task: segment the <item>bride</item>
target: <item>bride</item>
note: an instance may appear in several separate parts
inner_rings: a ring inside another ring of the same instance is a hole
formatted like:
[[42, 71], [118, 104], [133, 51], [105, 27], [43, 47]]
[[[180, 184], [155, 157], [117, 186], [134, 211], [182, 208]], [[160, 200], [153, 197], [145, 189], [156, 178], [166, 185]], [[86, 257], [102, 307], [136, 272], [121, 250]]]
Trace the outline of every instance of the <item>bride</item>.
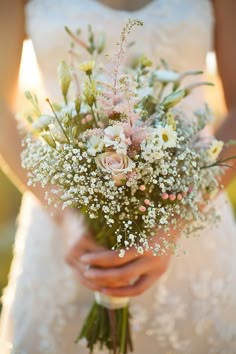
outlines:
[[[56, 216], [53, 220], [41, 206], [44, 202], [43, 191], [38, 187], [31, 191], [26, 188], [26, 173], [21, 169], [20, 156], [21, 146], [13, 114], [16, 81], [22, 45], [25, 33], [32, 39], [42, 74], [47, 95], [53, 99], [57, 98], [56, 68], [58, 63], [66, 54], [68, 39], [64, 31], [65, 24], [72, 29], [81, 28], [86, 32], [87, 25], [91, 24], [96, 32], [105, 32], [107, 36], [107, 52], [111, 49], [124, 23], [131, 17], [142, 19], [145, 25], [144, 29], [135, 31], [136, 45], [130, 49], [129, 62], [144, 52], [156, 65], [162, 57], [176, 70], [204, 69], [206, 53], [212, 49], [216, 50], [228, 111], [228, 118], [217, 133], [217, 138], [224, 140], [236, 139], [236, 73], [235, 69], [236, 53], [235, 39], [236, 23], [236, 4], [234, 0], [223, 1], [219, 0], [151, 0], [101, 0], [32, 0], [23, 5], [21, 0], [14, 0], [0, 4], [1, 32], [6, 39], [0, 41], [1, 51], [0, 80], [0, 109], [1, 115], [0, 152], [16, 184], [24, 191], [14, 255], [8, 286], [4, 293], [0, 332], [0, 354], [65, 354], [86, 353], [86, 349], [75, 344], [74, 339], [92, 300], [92, 290], [99, 290], [108, 295], [133, 297], [132, 302], [133, 326], [135, 334], [135, 353], [162, 354], [168, 353], [191, 354], [236, 354], [236, 269], [235, 265], [236, 251], [236, 227], [231, 209], [224, 194], [219, 195], [214, 202], [221, 215], [221, 220], [215, 228], [210, 227], [197, 239], [180, 240], [184, 245], [187, 255], [179, 257], [154, 257], [148, 254], [137, 257], [133, 251], [127, 252], [126, 258], [120, 259], [111, 252], [98, 247], [89, 236], [84, 234], [80, 221], [70, 212]], [[201, 88], [186, 104], [186, 108], [194, 109], [205, 100]], [[236, 173], [229, 169], [221, 182], [226, 186]], [[135, 278], [136, 282], [131, 285], [130, 280]], [[232, 149], [228, 154], [236, 154]]]

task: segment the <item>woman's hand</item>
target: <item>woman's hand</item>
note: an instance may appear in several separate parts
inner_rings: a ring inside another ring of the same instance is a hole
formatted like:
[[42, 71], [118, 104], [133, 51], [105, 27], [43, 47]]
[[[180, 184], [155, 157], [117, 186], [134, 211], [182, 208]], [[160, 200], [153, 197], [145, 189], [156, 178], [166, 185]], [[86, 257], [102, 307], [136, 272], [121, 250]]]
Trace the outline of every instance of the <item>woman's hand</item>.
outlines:
[[127, 251], [124, 257], [120, 258], [117, 252], [108, 250], [103, 247], [97, 245], [93, 237], [89, 234], [85, 234], [79, 239], [69, 252], [66, 258], [67, 263], [73, 267], [78, 275], [79, 279], [84, 286], [94, 291], [98, 291], [110, 296], [127, 297], [138, 296], [148, 289], [166, 272], [171, 256], [170, 254], [162, 256], [153, 256], [152, 251], [145, 251], [143, 255], [138, 254], [136, 249], [133, 248]]

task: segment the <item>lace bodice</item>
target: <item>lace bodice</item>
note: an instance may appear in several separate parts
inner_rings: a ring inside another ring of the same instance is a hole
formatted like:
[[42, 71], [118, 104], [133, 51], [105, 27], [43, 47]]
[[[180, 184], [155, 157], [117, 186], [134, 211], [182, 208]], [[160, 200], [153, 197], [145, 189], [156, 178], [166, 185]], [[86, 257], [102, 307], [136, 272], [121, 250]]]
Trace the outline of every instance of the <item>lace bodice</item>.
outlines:
[[[172, 68], [177, 70], [204, 69], [206, 53], [212, 49], [213, 25], [214, 20], [211, 2], [207, 0], [154, 0], [141, 9], [131, 12], [112, 9], [95, 0], [43, 0], [31, 0], [26, 7], [26, 22], [28, 35], [32, 38], [46, 90], [51, 95], [55, 93], [56, 69], [59, 61], [66, 58], [70, 40], [63, 27], [68, 26], [73, 30], [80, 28], [85, 39], [86, 31], [88, 24], [92, 25], [96, 33], [106, 32], [106, 52], [110, 52], [115, 46], [120, 34], [122, 27], [130, 17], [144, 20], [144, 28], [138, 28], [133, 31], [130, 40], [136, 40], [136, 45], [129, 50], [129, 62], [144, 53], [156, 64], [159, 62], [160, 58], [164, 58]], [[83, 59], [83, 53], [80, 58]]]

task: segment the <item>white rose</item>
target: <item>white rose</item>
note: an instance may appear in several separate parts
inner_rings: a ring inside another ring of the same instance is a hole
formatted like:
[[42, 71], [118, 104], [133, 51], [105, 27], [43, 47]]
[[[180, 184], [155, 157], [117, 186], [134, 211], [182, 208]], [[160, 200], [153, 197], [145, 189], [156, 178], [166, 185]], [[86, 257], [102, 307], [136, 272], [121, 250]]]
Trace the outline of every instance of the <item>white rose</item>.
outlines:
[[98, 155], [95, 159], [95, 161], [98, 167], [103, 171], [109, 173], [111, 173], [113, 178], [116, 182], [117, 185], [121, 184], [122, 179], [124, 179], [126, 173], [132, 170], [135, 166], [134, 162], [126, 155], [122, 154], [119, 154], [115, 152], [105, 152], [105, 153]]

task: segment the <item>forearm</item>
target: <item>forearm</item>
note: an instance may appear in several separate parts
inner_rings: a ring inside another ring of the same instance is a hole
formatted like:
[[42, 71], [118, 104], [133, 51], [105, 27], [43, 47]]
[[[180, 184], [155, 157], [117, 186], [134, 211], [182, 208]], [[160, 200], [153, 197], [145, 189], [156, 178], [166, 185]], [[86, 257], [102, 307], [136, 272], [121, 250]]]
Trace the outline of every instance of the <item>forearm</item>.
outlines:
[[[1, 101], [0, 106], [0, 160], [0, 166], [6, 173], [21, 192], [23, 192], [28, 189], [27, 184], [27, 176], [26, 171], [22, 168], [21, 163], [21, 159], [20, 155], [22, 150], [21, 143], [21, 138], [18, 131], [17, 127], [17, 123], [14, 117], [12, 112]], [[44, 193], [41, 187], [35, 187], [32, 191], [38, 198], [39, 200], [44, 201]]]
[[[217, 131], [216, 134], [217, 139], [227, 142], [229, 140], [235, 140], [236, 142], [236, 106], [235, 109], [230, 110], [230, 111], [227, 118]], [[222, 178], [222, 183], [226, 188], [230, 183], [236, 176], [236, 159], [233, 159], [227, 163], [233, 168], [227, 168]], [[224, 149], [223, 157], [225, 158], [233, 156], [236, 156], [236, 145], [234, 145]]]

